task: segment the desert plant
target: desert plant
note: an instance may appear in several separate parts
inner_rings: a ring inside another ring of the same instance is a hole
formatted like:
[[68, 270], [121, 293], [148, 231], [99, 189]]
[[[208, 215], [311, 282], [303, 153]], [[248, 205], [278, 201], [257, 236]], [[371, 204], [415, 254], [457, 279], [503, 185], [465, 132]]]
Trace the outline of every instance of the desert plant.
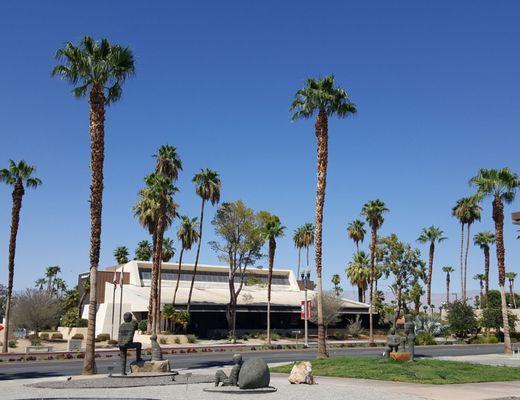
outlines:
[[84, 335], [80, 333], [77, 333], [73, 335], [72, 338], [73, 339], [78, 340], [82, 340], [84, 339]]
[[97, 335], [96, 339], [98, 339], [100, 341], [106, 341], [110, 340], [110, 334], [105, 333], [101, 333]]
[[63, 334], [58, 332], [54, 332], [56, 333], [52, 333], [51, 338], [51, 340], [63, 340]]
[[138, 329], [141, 333], [145, 333], [147, 329], [147, 327], [148, 321], [145, 319], [138, 321]]
[[435, 345], [436, 343], [434, 337], [431, 333], [424, 331], [419, 333], [418, 333], [416, 337], [416, 341], [417, 345]]
[[181, 342], [180, 337], [176, 336], [175, 338], [174, 336], [174, 343], [177, 344], [181, 344]]
[[159, 337], [158, 340], [159, 344], [163, 344], [163, 345], [167, 344], [168, 341], [167, 338], [163, 337]]
[[49, 333], [41, 333], [40, 336], [41, 339], [44, 340], [49, 340]]
[[8, 343], [8, 347], [11, 348], [16, 348], [18, 345], [18, 341], [15, 339], [11, 340], [9, 340]]
[[416, 332], [421, 333], [425, 332], [430, 334], [434, 336], [442, 336], [445, 328], [444, 324], [443, 324], [439, 315], [434, 315], [420, 314], [415, 317], [414, 321], [416, 328]]
[[107, 344], [111, 346], [115, 346], [119, 343], [118, 342], [117, 340], [110, 339], [112, 340], [108, 340], [107, 343]]
[[355, 338], [360, 337], [365, 331], [363, 327], [360, 319], [355, 320], [357, 321], [353, 321], [349, 320], [347, 327], [346, 327], [348, 335]]
[[186, 335], [188, 343], [196, 343], [198, 339], [197, 340], [197, 336], [193, 335]]

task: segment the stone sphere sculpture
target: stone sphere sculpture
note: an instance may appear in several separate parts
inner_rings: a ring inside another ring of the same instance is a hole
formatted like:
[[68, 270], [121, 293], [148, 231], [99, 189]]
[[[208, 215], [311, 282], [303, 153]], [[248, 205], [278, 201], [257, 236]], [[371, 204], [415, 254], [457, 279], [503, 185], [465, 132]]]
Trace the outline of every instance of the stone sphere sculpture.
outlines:
[[265, 388], [269, 387], [270, 381], [270, 373], [267, 364], [263, 359], [259, 358], [253, 358], [244, 362], [241, 367], [238, 379], [239, 387], [241, 389], [254, 389]]

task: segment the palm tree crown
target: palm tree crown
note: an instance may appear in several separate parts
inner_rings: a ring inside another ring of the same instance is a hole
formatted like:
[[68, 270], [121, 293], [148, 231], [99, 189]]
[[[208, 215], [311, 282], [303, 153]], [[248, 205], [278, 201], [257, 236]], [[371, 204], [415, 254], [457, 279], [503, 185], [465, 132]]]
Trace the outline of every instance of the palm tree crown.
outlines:
[[156, 169], [155, 169], [157, 173], [174, 181], [178, 179], [179, 171], [182, 171], [182, 163], [178, 154], [176, 148], [170, 145], [163, 145], [159, 147], [157, 154], [153, 156], [156, 158]]
[[349, 100], [349, 96], [347, 92], [336, 85], [334, 76], [331, 75], [321, 79], [315, 79], [311, 78], [307, 80], [305, 87], [296, 92], [295, 99], [290, 107], [293, 113], [292, 120], [296, 120], [302, 118], [312, 118], [315, 112], [324, 112], [328, 116], [336, 115], [342, 119], [352, 114], [356, 113], [356, 106]]
[[199, 239], [199, 234], [197, 230], [198, 221], [196, 217], [191, 219], [187, 216], [180, 216], [181, 223], [177, 233], [177, 237], [181, 242], [183, 250], [190, 250], [194, 243], [197, 243]]
[[363, 250], [358, 252], [354, 253], [353, 259], [348, 264], [346, 270], [347, 277], [349, 278], [351, 284], [357, 286], [363, 290], [367, 289], [368, 282], [370, 274], [370, 262], [369, 257]]
[[489, 250], [490, 245], [494, 244], [495, 242], [495, 234], [489, 231], [485, 231], [483, 232], [478, 232], [478, 233], [474, 235], [473, 242], [474, 240], [474, 245], [478, 246], [482, 249], [488, 248]]
[[196, 185], [196, 194], [206, 201], [210, 201], [212, 205], [218, 204], [220, 200], [221, 188], [221, 181], [218, 173], [217, 172], [207, 168], [203, 169], [193, 177], [193, 181]]
[[30, 188], [35, 188], [41, 185], [41, 180], [33, 176], [34, 172], [36, 171], [36, 167], [27, 164], [23, 159], [17, 163], [10, 159], [8, 168], [0, 169], [0, 181], [14, 187], [18, 184]]
[[113, 254], [116, 261], [119, 265], [128, 263], [129, 249], [125, 246], [120, 246], [115, 249]]
[[477, 188], [477, 196], [481, 198], [488, 196], [492, 196], [497, 197], [507, 204], [510, 204], [515, 198], [516, 191], [520, 186], [520, 181], [518, 175], [506, 167], [498, 170], [494, 169], [481, 169], [478, 174], [470, 180], [470, 183]]
[[421, 243], [430, 243], [441, 242], [447, 239], [444, 235], [444, 232], [439, 228], [432, 225], [433, 226], [431, 226], [427, 228], [423, 228], [421, 235], [419, 236], [417, 240]]
[[169, 238], [164, 238], [162, 244], [162, 256], [161, 258], [163, 262], [167, 262], [171, 260], [175, 253], [175, 249], [173, 245], [173, 239]]
[[388, 212], [388, 208], [386, 208], [385, 203], [378, 199], [376, 199], [367, 202], [363, 207], [361, 213], [366, 219], [368, 223], [372, 229], [379, 229], [382, 225], [384, 221], [384, 213]]
[[359, 246], [359, 242], [363, 242], [366, 232], [365, 228], [364, 227], [364, 222], [358, 219], [356, 219], [348, 224], [347, 231], [347, 233], [348, 237], [354, 241], [357, 247]]
[[134, 58], [132, 52], [128, 47], [112, 44], [106, 39], [96, 42], [91, 36], [85, 36], [77, 46], [67, 41], [64, 46], [56, 52], [55, 58], [62, 63], [53, 68], [51, 75], [61, 77], [68, 80], [74, 86], [73, 95], [77, 97], [82, 97], [94, 86], [105, 93], [106, 102], [109, 104], [120, 99], [122, 92], [122, 83], [135, 72]]
[[147, 240], [143, 240], [139, 242], [138, 242], [137, 246], [135, 250], [135, 259], [142, 261], [149, 261], [152, 255], [152, 247], [151, 243]]
[[454, 272], [456, 270], [451, 266], [446, 266], [442, 268], [443, 272], [444, 272], [448, 274], [450, 274]]

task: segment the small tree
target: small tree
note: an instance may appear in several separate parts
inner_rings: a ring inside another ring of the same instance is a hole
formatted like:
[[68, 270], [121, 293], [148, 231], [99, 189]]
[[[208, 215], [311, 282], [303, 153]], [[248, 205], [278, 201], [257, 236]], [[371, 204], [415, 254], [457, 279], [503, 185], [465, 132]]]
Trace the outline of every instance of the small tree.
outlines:
[[[483, 309], [482, 315], [480, 319], [480, 323], [483, 328], [494, 329], [497, 334], [503, 327], [502, 311], [500, 306], [496, 307], [489, 306]], [[509, 327], [511, 332], [515, 332], [515, 328], [518, 317], [509, 311], [508, 316]]]
[[[343, 304], [342, 299], [338, 297], [334, 291], [323, 293], [323, 321], [325, 329], [325, 337], [327, 337], [327, 332], [329, 326], [337, 324], [340, 320], [340, 315]], [[313, 300], [312, 305], [311, 323], [318, 324], [317, 302]]]
[[58, 325], [62, 311], [61, 301], [47, 292], [34, 289], [28, 289], [14, 298], [13, 319], [16, 326], [28, 329], [33, 330], [37, 333], [42, 330], [52, 328]]
[[459, 337], [465, 337], [470, 334], [476, 331], [478, 326], [474, 311], [472, 307], [468, 304], [462, 301], [454, 301], [448, 305], [448, 322], [450, 326], [452, 333]]

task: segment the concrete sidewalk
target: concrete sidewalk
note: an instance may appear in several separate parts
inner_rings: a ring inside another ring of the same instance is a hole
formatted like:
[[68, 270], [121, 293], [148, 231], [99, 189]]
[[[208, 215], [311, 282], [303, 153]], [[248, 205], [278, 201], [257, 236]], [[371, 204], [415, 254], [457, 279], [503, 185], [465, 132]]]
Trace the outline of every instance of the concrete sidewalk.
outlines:
[[486, 354], [484, 355], [477, 355], [455, 356], [449, 356], [433, 357], [440, 360], [463, 362], [488, 365], [495, 366], [520, 367], [520, 357], [501, 354]]

